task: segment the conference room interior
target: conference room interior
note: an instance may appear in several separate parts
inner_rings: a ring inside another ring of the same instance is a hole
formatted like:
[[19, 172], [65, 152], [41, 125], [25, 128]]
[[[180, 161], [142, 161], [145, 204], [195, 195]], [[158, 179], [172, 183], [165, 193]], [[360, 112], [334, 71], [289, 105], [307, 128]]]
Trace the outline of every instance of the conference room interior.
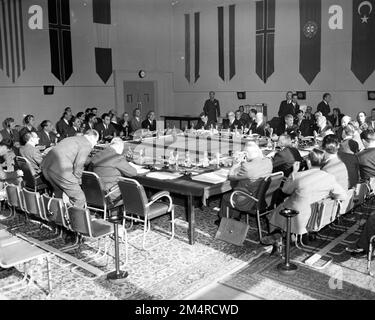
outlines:
[[375, 241], [375, 55], [375, 0], [325, 1], [317, 0], [0, 0], [0, 241], [0, 300], [371, 300], [375, 298], [373, 254]]

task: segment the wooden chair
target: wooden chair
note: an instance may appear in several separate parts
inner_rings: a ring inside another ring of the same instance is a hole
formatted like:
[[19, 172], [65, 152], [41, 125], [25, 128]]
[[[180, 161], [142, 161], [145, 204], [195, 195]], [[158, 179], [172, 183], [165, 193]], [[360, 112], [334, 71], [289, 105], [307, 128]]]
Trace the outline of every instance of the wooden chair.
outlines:
[[[148, 200], [144, 188], [137, 180], [121, 177], [118, 183], [122, 196], [124, 208], [124, 219], [123, 228], [125, 231], [125, 224], [126, 220], [143, 222], [143, 235], [142, 246], [143, 250], [148, 250], [160, 244], [156, 244], [152, 247], [146, 248], [145, 244], [146, 236], [150, 230], [151, 226], [151, 220], [166, 214], [171, 214], [171, 236], [168, 241], [173, 240], [175, 233], [174, 206], [169, 192], [165, 191], [161, 191], [155, 194]], [[157, 201], [164, 198], [169, 202], [166, 203]], [[138, 219], [134, 216], [140, 217]]]

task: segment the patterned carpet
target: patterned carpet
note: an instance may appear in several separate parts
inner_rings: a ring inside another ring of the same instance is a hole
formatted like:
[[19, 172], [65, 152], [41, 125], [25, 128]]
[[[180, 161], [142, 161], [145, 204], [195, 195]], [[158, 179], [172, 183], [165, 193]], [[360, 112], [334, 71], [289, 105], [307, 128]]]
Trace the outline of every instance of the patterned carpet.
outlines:
[[[44, 261], [36, 262], [32, 267], [35, 283], [31, 285], [25, 290], [19, 290], [12, 292], [2, 292], [3, 298], [12, 299], [171, 299], [181, 299], [202, 287], [218, 279], [264, 250], [264, 248], [246, 242], [242, 248], [214, 239], [217, 229], [214, 223], [217, 217], [216, 213], [211, 209], [219, 203], [213, 201], [210, 208], [196, 209], [197, 237], [195, 246], [188, 245], [187, 230], [184, 208], [177, 206], [176, 210], [177, 222], [175, 239], [165, 243], [148, 252], [140, 251], [129, 245], [129, 262], [121, 269], [129, 271], [129, 276], [123, 285], [114, 285], [107, 281], [105, 276], [92, 281], [70, 272], [70, 268], [63, 268], [51, 263], [52, 268], [53, 290], [49, 297], [40, 289], [48, 287]], [[169, 224], [165, 216], [152, 221], [152, 228], [148, 240], [149, 245], [165, 240], [159, 231], [169, 231]], [[22, 266], [0, 271], [0, 287], [12, 282], [21, 277]], [[93, 252], [91, 245], [84, 243], [80, 251], [68, 252], [76, 257], [81, 258]], [[38, 239], [48, 239], [53, 235], [49, 230], [37, 228], [37, 232], [31, 235]], [[107, 266], [97, 266], [107, 273], [114, 270], [114, 261], [111, 257]], [[138, 228], [129, 232], [130, 243], [142, 231]], [[120, 249], [121, 261], [125, 261], [125, 251], [122, 245]], [[60, 241], [48, 243], [56, 248], [64, 244]], [[17, 231], [26, 231], [36, 227], [32, 224]], [[52, 257], [52, 262], [63, 262], [60, 258]], [[139, 247], [141, 238], [135, 242]], [[1, 223], [6, 225], [6, 220]], [[111, 255], [114, 255], [112, 247]]]
[[[277, 269], [277, 265], [281, 262], [280, 258], [263, 255], [255, 260], [250, 264], [222, 280], [220, 283], [226, 286], [245, 292], [262, 299], [273, 300], [310, 300], [314, 299], [323, 300], [371, 300], [375, 299], [375, 278], [367, 274], [367, 261], [366, 257], [353, 257], [345, 251], [345, 246], [339, 243], [328, 255], [334, 258], [332, 263], [325, 268], [320, 270], [312, 268], [303, 263], [311, 254], [297, 248], [293, 247], [291, 251], [291, 260], [299, 266], [296, 274], [292, 276], [281, 275]], [[342, 232], [328, 228], [324, 228], [320, 233], [322, 236], [323, 240], [310, 241], [309, 245], [320, 249], [329, 243], [324, 237], [329, 236], [338, 237]], [[341, 224], [350, 227], [360, 216], [353, 214], [354, 222], [344, 221]], [[353, 235], [354, 240], [357, 237]]]

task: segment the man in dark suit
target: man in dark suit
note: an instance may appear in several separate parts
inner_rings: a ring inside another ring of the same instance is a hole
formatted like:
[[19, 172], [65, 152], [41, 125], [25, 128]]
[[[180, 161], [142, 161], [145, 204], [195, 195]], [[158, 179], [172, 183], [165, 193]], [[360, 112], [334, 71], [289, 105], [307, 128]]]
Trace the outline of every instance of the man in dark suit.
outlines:
[[98, 132], [94, 130], [88, 130], [85, 135], [65, 138], [47, 153], [41, 164], [42, 172], [44, 177], [52, 186], [56, 197], [61, 198], [64, 192], [68, 197], [72, 205], [83, 208], [85, 204], [86, 200], [85, 196], [80, 186], [85, 163], [92, 149], [97, 142], [99, 137]]
[[41, 129], [38, 133], [39, 141], [39, 145], [44, 146], [48, 149], [51, 145], [52, 143], [53, 145], [56, 143], [56, 139], [57, 139], [56, 135], [53, 131], [52, 122], [48, 120], [44, 120], [41, 124]]
[[241, 129], [242, 122], [238, 121], [235, 116], [235, 114], [233, 111], [229, 111], [231, 112], [228, 112], [228, 119], [225, 119], [226, 121], [223, 120], [223, 129], [229, 129], [230, 131], [234, 131], [237, 126], [237, 129]]
[[278, 116], [283, 120], [286, 115], [290, 114], [294, 116], [295, 112], [295, 108], [293, 104], [292, 103], [292, 99], [293, 93], [290, 91], [289, 90], [286, 94], [286, 100], [283, 100], [280, 105], [278, 113]]
[[212, 123], [217, 123], [217, 117], [220, 117], [220, 105], [218, 100], [216, 99], [215, 98], [215, 92], [211, 91], [209, 93], [209, 99], [205, 101], [203, 109], [203, 111], [206, 115], [207, 113], [208, 121], [210, 121]]
[[135, 108], [133, 112], [133, 117], [130, 122], [131, 134], [133, 134], [138, 130], [142, 128], [141, 116], [141, 112], [139, 108]]
[[84, 130], [84, 134], [87, 130], [93, 130], [96, 124], [97, 123], [95, 114], [91, 113], [89, 113], [86, 117], [85, 121], [83, 125]]
[[351, 125], [347, 125], [347, 126], [343, 128], [342, 135], [343, 140], [342, 141], [340, 145], [339, 151], [342, 153], [351, 154], [357, 154], [359, 151], [359, 145], [357, 141], [353, 140], [353, 139], [355, 132], [354, 127]]
[[276, 133], [278, 135], [280, 135], [284, 133], [298, 135], [298, 126], [294, 124], [294, 119], [293, 115], [289, 114], [284, 117], [284, 121], [280, 123]]
[[267, 136], [266, 123], [264, 122], [264, 118], [263, 113], [259, 112], [257, 112], [255, 122], [253, 122], [250, 128], [251, 133], [254, 134], [258, 134], [261, 136]]
[[102, 116], [102, 122], [95, 125], [95, 131], [96, 129], [100, 136], [100, 138], [98, 139], [108, 141], [112, 140], [113, 137], [116, 136], [116, 131], [110, 121], [110, 117], [108, 113], [104, 113]]
[[351, 119], [351, 117], [344, 115], [341, 119], [341, 125], [336, 131], [336, 135], [341, 143], [342, 139], [343, 141], [343, 132], [345, 127], [350, 123]]
[[20, 140], [19, 133], [15, 128], [15, 122], [13, 118], [6, 118], [4, 121], [3, 126], [4, 124], [4, 129], [0, 131], [1, 134], [4, 140], [8, 140], [11, 141], [14, 147], [19, 148], [20, 146]]
[[200, 118], [197, 123], [195, 127], [195, 129], [199, 130], [200, 129], [209, 130], [210, 128], [215, 126], [215, 123], [211, 121], [208, 120], [208, 116], [203, 112], [200, 114]]
[[126, 159], [123, 155], [124, 147], [124, 143], [121, 138], [117, 137], [111, 141], [109, 146], [94, 155], [91, 161], [91, 165], [94, 172], [100, 177], [102, 182], [104, 186], [105, 191], [108, 193], [111, 200], [116, 206], [121, 199], [121, 193], [117, 185], [118, 180], [119, 182], [119, 177], [123, 176], [128, 177], [132, 177], [137, 175], [136, 169], [129, 164]]
[[39, 149], [35, 147], [39, 142], [39, 138], [37, 134], [34, 132], [30, 132], [32, 133], [26, 133], [24, 137], [25, 141], [26, 141], [25, 145], [21, 146], [19, 152], [20, 150], [20, 155], [28, 160], [31, 166], [32, 171], [34, 176], [40, 175], [41, 171], [40, 166], [42, 162], [43, 158], [43, 156]]
[[282, 134], [279, 138], [278, 142], [278, 146], [282, 149], [276, 153], [273, 159], [273, 172], [277, 172], [282, 171], [285, 177], [289, 176], [293, 169], [293, 165], [296, 161], [300, 162], [304, 161], [297, 149], [291, 146], [292, 142], [291, 137], [287, 134]]
[[371, 178], [375, 177], [375, 132], [371, 129], [367, 129], [361, 133], [361, 137], [365, 146], [365, 150], [358, 153], [358, 157], [360, 170], [360, 176], [362, 181], [367, 181]]
[[59, 136], [58, 140], [60, 141], [68, 136], [68, 134], [70, 130], [70, 121], [72, 116], [71, 115], [69, 112], [65, 111], [62, 116], [60, 120], [56, 123], [56, 129]]
[[300, 109], [300, 107], [298, 103], [298, 97], [297, 93], [293, 93], [292, 96], [292, 103], [294, 110], [294, 111], [293, 115], [295, 116]]
[[317, 107], [317, 111], [321, 112], [323, 116], [327, 117], [329, 114], [331, 110], [330, 111], [330, 106], [329, 104], [331, 100], [331, 96], [329, 93], [325, 93], [323, 96], [323, 100], [319, 103]]
[[147, 129], [151, 131], [156, 131], [156, 127], [155, 112], [153, 111], [149, 111], [147, 115], [147, 119], [145, 119], [142, 123], [142, 127], [143, 129]]
[[298, 126], [298, 129], [302, 136], [306, 137], [307, 136], [312, 136], [313, 134], [313, 128], [314, 122], [311, 120], [305, 119], [303, 110], [299, 109], [297, 113], [297, 119], [294, 124]]
[[251, 120], [251, 119], [249, 114], [244, 112], [244, 106], [241, 106], [240, 105], [239, 110], [241, 114], [241, 119], [245, 126], [248, 127], [250, 126]]

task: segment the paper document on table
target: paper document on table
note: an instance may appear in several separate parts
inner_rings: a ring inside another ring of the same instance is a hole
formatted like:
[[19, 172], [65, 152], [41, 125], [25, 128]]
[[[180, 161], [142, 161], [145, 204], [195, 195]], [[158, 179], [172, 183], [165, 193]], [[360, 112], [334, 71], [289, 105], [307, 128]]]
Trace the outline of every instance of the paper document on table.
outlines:
[[183, 175], [179, 173], [163, 172], [151, 172], [146, 175], [147, 177], [162, 180], [170, 180], [178, 178], [182, 176]]
[[136, 169], [137, 173], [137, 174], [141, 174], [146, 173], [150, 171], [149, 169], [146, 169], [139, 165], [137, 165], [131, 162], [129, 162], [129, 165], [133, 166], [132, 167]]
[[215, 172], [211, 172], [202, 174], [192, 177], [192, 180], [204, 182], [214, 184], [222, 183], [226, 181], [227, 179], [228, 174], [228, 170], [223, 169]]

